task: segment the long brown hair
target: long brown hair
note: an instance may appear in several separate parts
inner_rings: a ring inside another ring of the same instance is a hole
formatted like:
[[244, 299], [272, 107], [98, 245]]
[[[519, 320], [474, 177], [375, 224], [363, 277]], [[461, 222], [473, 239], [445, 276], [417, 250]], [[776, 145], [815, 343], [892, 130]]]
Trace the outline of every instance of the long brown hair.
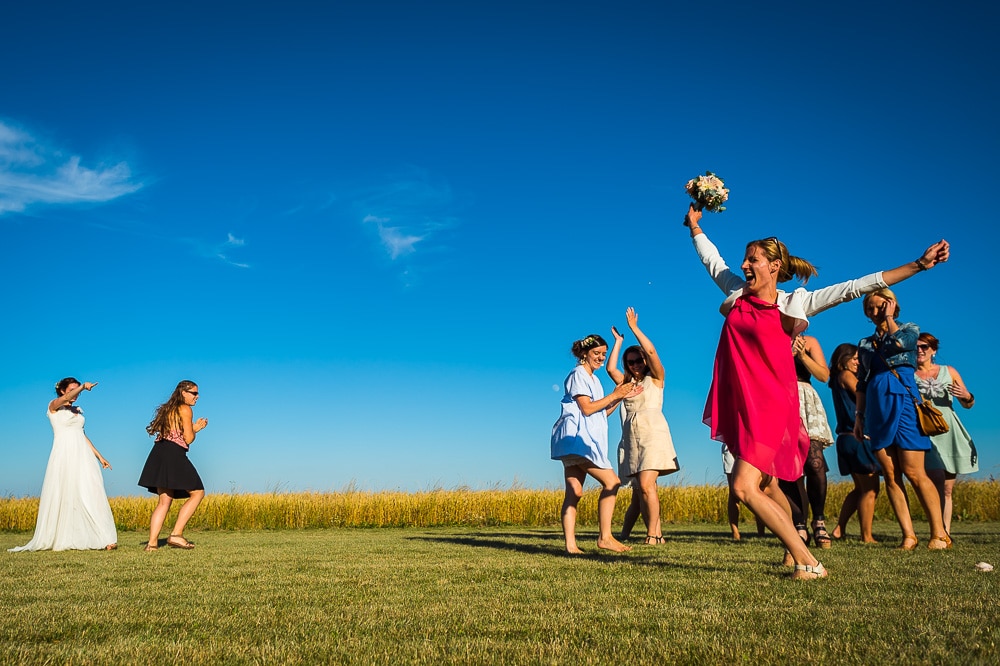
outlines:
[[177, 385], [170, 397], [156, 409], [152, 420], [146, 428], [147, 433], [151, 436], [158, 435], [162, 437], [174, 430], [179, 430], [181, 426], [181, 420], [179, 414], [179, 407], [185, 403], [181, 392], [190, 390], [198, 386], [195, 382], [188, 380], [182, 380]]
[[633, 345], [627, 348], [626, 348], [622, 355], [622, 362], [624, 366], [624, 381], [627, 382], [638, 379], [637, 375], [631, 370], [631, 365], [627, 363], [627, 359], [630, 353], [639, 355], [648, 368], [646, 374], [649, 374], [648, 361], [647, 357], [641, 346], [637, 345]]
[[747, 250], [752, 247], [759, 247], [767, 261], [780, 261], [781, 265], [776, 281], [780, 283], [788, 281], [797, 276], [805, 285], [810, 278], [819, 274], [816, 267], [806, 260], [795, 256], [790, 255], [785, 244], [774, 237], [770, 238], [752, 241], [747, 244]]

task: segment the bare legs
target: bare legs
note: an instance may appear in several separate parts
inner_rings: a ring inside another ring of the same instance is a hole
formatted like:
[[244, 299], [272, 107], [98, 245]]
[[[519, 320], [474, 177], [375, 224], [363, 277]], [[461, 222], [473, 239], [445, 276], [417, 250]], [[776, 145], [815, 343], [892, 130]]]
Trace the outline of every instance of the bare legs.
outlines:
[[632, 530], [639, 518], [643, 514], [642, 499], [642, 493], [633, 486], [631, 489], [631, 500], [624, 514], [623, 523], [620, 539], [624, 540], [629, 538]]
[[875, 504], [880, 486], [880, 480], [878, 474], [863, 474], [851, 473], [855, 486], [845, 498], [838, 519], [838, 523], [833, 533], [833, 538], [840, 539], [845, 538], [847, 523], [856, 510], [859, 518], [862, 543], [877, 543], [872, 534], [872, 528]]
[[[733, 488], [733, 473], [726, 473], [728, 485], [727, 512], [733, 539], [735, 541], [741, 541], [741, 536], [739, 529], [739, 501]], [[764, 536], [765, 532], [765, 526], [762, 520], [758, 516], [754, 515], [758, 536]], [[773, 488], [777, 480], [770, 479], [769, 484], [764, 490], [764, 492], [774, 497], [776, 492], [781, 493]]]
[[944, 529], [950, 535], [951, 522], [953, 510], [953, 491], [957, 476], [942, 469], [937, 470], [927, 470], [927, 474], [934, 484], [941, 498]]
[[904, 537], [904, 547], [908, 538], [916, 541], [909, 509], [908, 501], [903, 484], [904, 475], [911, 483], [928, 519], [932, 540], [945, 536], [940, 499], [936, 488], [924, 470], [924, 452], [905, 450], [893, 445], [876, 452], [885, 476], [886, 490]]
[[644, 470], [639, 472], [637, 476], [642, 496], [642, 505], [644, 517], [647, 527], [647, 537], [654, 537], [659, 540], [662, 536], [660, 514], [660, 505], [658, 493], [657, 480], [660, 473], [656, 470]]
[[599, 525], [598, 548], [621, 552], [632, 549], [619, 542], [612, 534], [611, 527], [617, 492], [620, 485], [620, 480], [613, 470], [575, 465], [564, 468], [566, 486], [564, 502], [562, 509], [562, 522], [566, 551], [572, 554], [583, 553], [577, 545], [575, 530], [578, 503], [583, 494], [583, 483], [588, 473], [602, 485], [598, 503], [598, 521]]
[[761, 488], [761, 483], [767, 480], [760, 470], [744, 460], [737, 458], [733, 471], [733, 487], [738, 499], [749, 507], [779, 539], [791, 555], [796, 565], [817, 566], [819, 563], [799, 537], [792, 522], [788, 511], [781, 503], [781, 499], [769, 497]]
[[[146, 550], [157, 549], [159, 536], [174, 498], [174, 491], [169, 489], [157, 488], [158, 501], [151, 517], [149, 538]], [[205, 495], [205, 490], [191, 490], [189, 499], [181, 507], [178, 513], [178, 517], [170, 536], [183, 538], [183, 530]]]

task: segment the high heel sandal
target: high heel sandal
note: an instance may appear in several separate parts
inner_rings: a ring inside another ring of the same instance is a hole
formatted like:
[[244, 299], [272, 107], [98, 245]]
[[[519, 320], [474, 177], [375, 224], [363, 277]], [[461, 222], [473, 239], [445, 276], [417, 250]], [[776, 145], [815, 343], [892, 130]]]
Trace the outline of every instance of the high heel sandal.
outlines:
[[810, 537], [807, 529], [804, 523], [795, 525], [795, 528], [799, 536], [802, 540], [804, 545], [808, 546]]
[[827, 577], [828, 573], [822, 563], [817, 562], [817, 565], [795, 565], [792, 575], [792, 580], [814, 580]]
[[899, 550], [908, 551], [912, 551], [916, 549], [918, 545], [918, 538], [914, 535], [905, 535], [901, 544], [898, 548]]
[[817, 546], [823, 549], [829, 549], [832, 544], [832, 540], [825, 526], [825, 521], [821, 520], [817, 520], [812, 523], [813, 535], [813, 539]]
[[944, 535], [942, 536], [934, 537], [929, 540], [927, 547], [930, 550], [937, 550], [952, 549], [952, 541], [948, 535]]

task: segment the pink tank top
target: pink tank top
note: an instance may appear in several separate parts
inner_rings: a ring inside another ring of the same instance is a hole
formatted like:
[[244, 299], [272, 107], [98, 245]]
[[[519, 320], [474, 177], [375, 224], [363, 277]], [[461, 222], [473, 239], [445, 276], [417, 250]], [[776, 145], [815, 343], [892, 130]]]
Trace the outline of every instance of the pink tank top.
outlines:
[[172, 442], [180, 446], [186, 450], [189, 449], [188, 443], [184, 440], [182, 431], [177, 430], [173, 430], [163, 436], [164, 440]]

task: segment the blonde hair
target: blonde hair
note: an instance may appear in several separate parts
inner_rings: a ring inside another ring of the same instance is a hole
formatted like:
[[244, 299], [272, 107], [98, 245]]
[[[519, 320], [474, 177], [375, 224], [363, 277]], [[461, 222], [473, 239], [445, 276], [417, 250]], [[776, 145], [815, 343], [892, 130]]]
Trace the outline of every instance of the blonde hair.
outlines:
[[888, 300], [892, 300], [896, 302], [895, 318], [898, 319], [901, 310], [901, 306], [896, 296], [892, 290], [886, 287], [887, 288], [881, 288], [875, 291], [865, 294], [862, 301], [863, 310], [867, 311], [867, 307], [870, 300], [873, 296], [879, 296]]
[[751, 247], [758, 247], [768, 261], [779, 261], [781, 265], [777, 278], [777, 283], [786, 282], [797, 276], [805, 285], [810, 277], [819, 275], [816, 267], [806, 260], [795, 256], [790, 255], [785, 244], [774, 237], [764, 239], [752, 241], [746, 245], [748, 252]]

